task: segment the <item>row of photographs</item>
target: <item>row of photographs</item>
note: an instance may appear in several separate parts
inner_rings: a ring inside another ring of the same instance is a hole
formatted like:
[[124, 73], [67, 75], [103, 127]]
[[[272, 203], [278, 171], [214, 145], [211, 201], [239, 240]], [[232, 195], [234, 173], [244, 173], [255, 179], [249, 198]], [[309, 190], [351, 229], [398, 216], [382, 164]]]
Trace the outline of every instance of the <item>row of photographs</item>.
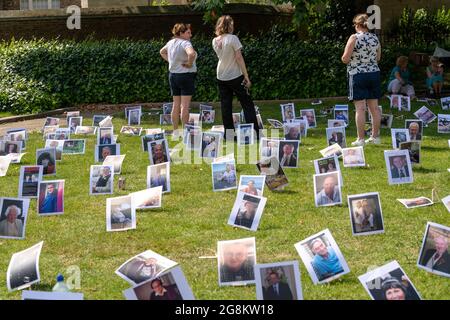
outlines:
[[[288, 261], [276, 263], [256, 264], [256, 238], [217, 241], [218, 281], [220, 286], [255, 284], [257, 300], [302, 300], [303, 296], [299, 266], [297, 261]], [[126, 299], [131, 300], [191, 300], [196, 299], [179, 265], [175, 262], [151, 250], [147, 250], [131, 258], [116, 269], [115, 273], [133, 286], [123, 292]], [[314, 284], [325, 284], [337, 279], [351, 271], [339, 247], [329, 230], [325, 229], [299, 242], [294, 245]], [[357, 278], [373, 300], [421, 300], [421, 295], [396, 260], [379, 267], [374, 268]], [[427, 222], [421, 248], [417, 260], [417, 267], [439, 276], [450, 277], [450, 255], [448, 251], [450, 236], [450, 228], [433, 222]], [[7, 286], [9, 291], [20, 290], [40, 281], [39, 260], [43, 241], [21, 252], [14, 253], [7, 269]], [[23, 299], [45, 299], [45, 296], [38, 292], [24, 294]]]

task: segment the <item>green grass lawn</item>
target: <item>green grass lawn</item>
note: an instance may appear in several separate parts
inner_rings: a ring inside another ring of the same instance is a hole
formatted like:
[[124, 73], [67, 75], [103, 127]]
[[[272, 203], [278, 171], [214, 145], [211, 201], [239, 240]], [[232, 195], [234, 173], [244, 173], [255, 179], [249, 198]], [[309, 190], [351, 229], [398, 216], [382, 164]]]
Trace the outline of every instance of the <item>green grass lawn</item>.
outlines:
[[9, 117], [13, 116], [15, 114], [13, 114], [9, 112], [0, 112], [0, 118]]
[[[299, 260], [304, 299], [371, 299], [356, 277], [366, 273], [369, 267], [380, 266], [395, 259], [399, 262], [424, 299], [450, 299], [450, 280], [418, 269], [416, 264], [427, 220], [449, 226], [450, 216], [441, 202], [432, 206], [408, 210], [395, 199], [422, 196], [431, 197], [431, 189], [436, 188], [441, 198], [450, 195], [448, 135], [437, 134], [436, 121], [424, 130], [422, 149], [422, 164], [414, 167], [414, 184], [392, 186], [388, 184], [383, 151], [392, 149], [390, 130], [382, 129], [382, 145], [365, 147], [366, 168], [343, 168], [343, 206], [316, 208], [314, 204], [313, 181], [313, 160], [321, 157], [319, 150], [327, 146], [325, 131], [327, 118], [318, 118], [318, 128], [309, 130], [300, 147], [300, 169], [285, 169], [290, 185], [282, 192], [272, 192], [265, 187], [264, 194], [268, 199], [257, 233], [231, 227], [226, 224], [236, 196], [236, 191], [212, 192], [210, 164], [171, 164], [171, 193], [163, 196], [163, 208], [137, 212], [137, 230], [106, 233], [105, 210], [107, 196], [89, 196], [89, 168], [94, 162], [94, 136], [87, 137], [86, 155], [66, 155], [58, 164], [56, 176], [44, 180], [66, 179], [64, 216], [39, 217], [36, 212], [36, 200], [31, 201], [25, 240], [0, 240], [0, 299], [20, 299], [20, 292], [8, 293], [6, 287], [6, 271], [12, 254], [44, 240], [40, 261], [41, 283], [33, 286], [33, 290], [51, 290], [57, 274], [76, 264], [81, 270], [81, 290], [87, 299], [123, 299], [122, 291], [131, 286], [114, 273], [115, 269], [132, 256], [150, 249], [179, 263], [197, 299], [255, 299], [255, 287], [218, 287], [217, 260], [198, 257], [215, 255], [218, 240], [228, 240], [256, 236], [257, 263], [271, 263], [293, 260]], [[350, 268], [350, 273], [326, 285], [314, 285], [294, 247], [295, 243], [326, 228], [330, 229]], [[385, 228], [385, 234], [352, 237], [346, 196], [376, 191], [380, 192]], [[118, 191], [116, 186], [114, 196], [120, 196], [146, 188], [146, 168], [149, 164], [148, 155], [141, 151], [141, 138], [120, 135], [121, 153], [126, 155], [122, 173], [127, 180], [127, 191]], [[0, 178], [0, 196], [17, 197], [19, 165], [11, 165], [6, 177]], [[35, 164], [35, 149], [43, 147], [44, 142], [39, 134], [31, 134], [22, 165]], [[278, 104], [260, 105], [265, 125], [268, 118], [282, 119]], [[393, 128], [404, 128], [404, 119], [415, 118], [411, 113], [393, 111], [395, 116], [404, 115], [403, 119], [394, 118]], [[259, 174], [254, 164], [237, 165], [237, 174]], [[356, 137], [353, 113], [347, 134], [348, 145]], [[145, 116], [143, 128], [159, 128], [156, 119]], [[117, 134], [125, 121], [121, 115], [115, 115], [114, 122]], [[296, 109], [312, 107], [305, 103], [296, 105]], [[384, 113], [389, 113], [389, 106], [384, 102]], [[413, 103], [413, 113], [422, 104]], [[90, 125], [92, 119], [84, 119], [84, 124]]]

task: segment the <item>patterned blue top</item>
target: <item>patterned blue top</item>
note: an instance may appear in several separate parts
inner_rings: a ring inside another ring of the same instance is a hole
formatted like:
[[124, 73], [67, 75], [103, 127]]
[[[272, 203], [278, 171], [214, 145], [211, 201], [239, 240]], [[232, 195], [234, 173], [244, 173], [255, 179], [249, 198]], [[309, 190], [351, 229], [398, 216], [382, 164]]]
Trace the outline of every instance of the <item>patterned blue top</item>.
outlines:
[[350, 62], [347, 66], [347, 70], [350, 75], [354, 75], [360, 73], [376, 72], [380, 70], [378, 66], [377, 59], [377, 51], [380, 46], [380, 43], [378, 38], [375, 34], [367, 32], [357, 32], [356, 35], [356, 41], [354, 49], [351, 57]]

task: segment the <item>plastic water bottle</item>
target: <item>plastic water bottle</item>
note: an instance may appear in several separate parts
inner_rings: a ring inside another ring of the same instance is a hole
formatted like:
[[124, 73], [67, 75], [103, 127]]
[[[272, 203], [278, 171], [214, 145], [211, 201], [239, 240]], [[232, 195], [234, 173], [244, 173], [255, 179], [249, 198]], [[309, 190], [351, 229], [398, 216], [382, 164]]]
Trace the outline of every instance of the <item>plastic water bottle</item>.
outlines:
[[68, 292], [70, 291], [69, 287], [65, 284], [63, 275], [62, 274], [58, 274], [57, 279], [56, 277], [57, 282], [53, 288], [52, 291], [55, 292]]

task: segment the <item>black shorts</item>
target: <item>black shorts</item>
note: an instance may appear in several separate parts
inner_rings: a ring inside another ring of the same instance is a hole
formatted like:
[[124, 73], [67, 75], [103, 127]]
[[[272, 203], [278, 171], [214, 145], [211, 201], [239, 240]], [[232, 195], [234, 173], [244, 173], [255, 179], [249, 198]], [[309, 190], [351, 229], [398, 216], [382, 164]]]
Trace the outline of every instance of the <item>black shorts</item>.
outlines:
[[195, 92], [195, 83], [196, 73], [169, 73], [169, 82], [172, 96], [193, 96]]
[[358, 73], [354, 75], [349, 75], [349, 100], [354, 101], [370, 99], [377, 99], [381, 98], [381, 85], [380, 72], [379, 71], [375, 72], [363, 73]]

